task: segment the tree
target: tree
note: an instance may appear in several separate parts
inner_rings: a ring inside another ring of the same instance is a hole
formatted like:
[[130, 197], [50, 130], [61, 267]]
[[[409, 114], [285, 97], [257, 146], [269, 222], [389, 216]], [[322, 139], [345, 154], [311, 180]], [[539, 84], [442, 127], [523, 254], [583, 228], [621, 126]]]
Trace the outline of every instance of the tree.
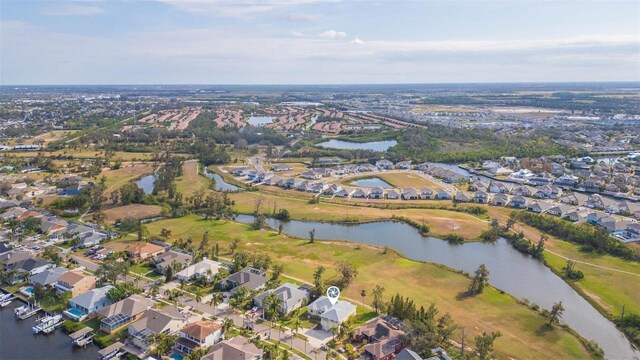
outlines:
[[159, 358], [161, 358], [171, 349], [172, 349], [178, 336], [171, 335], [164, 333], [160, 333], [153, 335], [153, 340], [156, 345], [156, 352]]
[[284, 270], [284, 266], [281, 264], [274, 264], [272, 267], [272, 273], [271, 280], [273, 281], [277, 281]]
[[562, 301], [559, 302], [554, 304], [548, 316], [549, 318], [549, 325], [550, 325], [555, 322], [558, 322], [562, 315], [565, 309], [562, 304]]
[[231, 318], [225, 318], [222, 323], [222, 331], [225, 336], [229, 335], [230, 330], [233, 328], [234, 324]]
[[437, 326], [437, 334], [441, 343], [444, 344], [448, 343], [450, 336], [458, 329], [458, 325], [454, 323], [453, 319], [449, 313], [447, 313], [438, 319]]
[[358, 272], [355, 266], [351, 263], [345, 260], [341, 260], [336, 263], [337, 271], [340, 274], [341, 278], [339, 282], [341, 288], [347, 288], [350, 284], [357, 276]]
[[489, 334], [485, 332], [480, 335], [475, 337], [476, 351], [478, 354], [480, 360], [488, 360], [492, 356], [494, 349], [494, 342], [497, 338], [501, 336], [501, 334], [498, 330], [497, 332], [493, 332]]
[[365, 289], [363, 289], [360, 294], [362, 298], [362, 303], [364, 307], [365, 305], [365, 298], [367, 295], [367, 293]]
[[196, 303], [196, 310], [199, 310], [199, 304], [202, 300], [203, 296], [203, 292], [201, 288], [197, 287], [193, 292]]
[[281, 222], [278, 226], [278, 235], [282, 234], [283, 228], [284, 228], [284, 224], [282, 223]]
[[385, 289], [378, 284], [377, 283], [372, 292], [372, 306], [373, 306], [376, 313], [377, 314], [378, 314], [383, 311], [384, 311], [384, 305], [383, 294], [385, 290]]
[[316, 230], [314, 227], [313, 229], [309, 231], [309, 238], [311, 243], [314, 243], [315, 239]]
[[172, 231], [170, 229], [162, 228], [160, 233], [160, 237], [164, 238], [165, 239], [171, 238], [172, 234]]
[[[291, 324], [292, 328], [293, 331], [297, 334], [300, 328], [301, 329], [302, 327], [302, 323], [299, 317], [300, 316], [295, 316], [292, 320]], [[293, 347], [292, 343], [293, 341], [293, 336], [292, 334], [291, 346]]]
[[323, 266], [318, 266], [314, 272], [313, 275], [314, 280], [313, 297], [316, 298], [322, 295], [326, 289], [325, 288], [324, 282], [322, 278], [323, 275], [326, 270]]
[[107, 298], [113, 303], [117, 302], [130, 296], [134, 294], [138, 294], [143, 291], [133, 283], [134, 282], [119, 282], [113, 285], [113, 287], [107, 293]]
[[173, 268], [172, 266], [168, 266], [165, 272], [165, 278], [166, 282], [171, 282], [173, 279]]
[[126, 261], [118, 261], [114, 259], [106, 259], [100, 263], [98, 268], [95, 273], [98, 278], [101, 282], [105, 282], [114, 285], [116, 284], [119, 276], [124, 276], [128, 274], [129, 266]]
[[208, 248], [209, 244], [209, 232], [207, 229], [203, 234], [201, 244], [200, 242], [199, 250], [203, 250]]
[[218, 315], [217, 314], [217, 306], [223, 302], [223, 295], [220, 293], [213, 293], [211, 298], [209, 302], [209, 304], [213, 306], [214, 310], [214, 316]]
[[533, 256], [539, 259], [543, 257], [545, 247], [545, 243], [548, 239], [548, 237], [546, 234], [542, 234], [539, 241], [535, 247], [534, 249]]
[[489, 272], [485, 264], [481, 264], [476, 271], [468, 290], [469, 294], [479, 294], [483, 291], [485, 286], [488, 285], [489, 277]]
[[516, 224], [516, 214], [515, 212], [511, 212], [505, 224], [505, 230], [508, 231]]
[[582, 271], [575, 269], [575, 262], [571, 260], [567, 260], [566, 266], [562, 268], [565, 277], [571, 280], [579, 280], [585, 277]]
[[238, 246], [240, 240], [234, 239], [230, 245], [230, 251], [232, 254], [235, 253], [236, 250]]

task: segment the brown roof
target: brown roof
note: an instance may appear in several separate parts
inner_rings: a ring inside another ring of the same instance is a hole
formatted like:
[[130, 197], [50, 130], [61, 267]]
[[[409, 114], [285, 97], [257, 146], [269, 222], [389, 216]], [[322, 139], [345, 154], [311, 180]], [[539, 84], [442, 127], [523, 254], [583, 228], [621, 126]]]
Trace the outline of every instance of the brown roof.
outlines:
[[130, 249], [128, 250], [129, 254], [139, 254], [146, 253], [151, 254], [164, 251], [164, 248], [160, 246], [150, 243], [142, 242], [137, 244]]
[[134, 316], [142, 312], [154, 307], [157, 303], [153, 300], [147, 298], [138, 294], [134, 294], [129, 297], [122, 300], [116, 303], [104, 308], [97, 312], [102, 316], [107, 317], [112, 316], [118, 314], [123, 314], [129, 316]]
[[70, 285], [74, 285], [83, 279], [89, 277], [74, 271], [69, 271], [62, 275], [59, 279], [59, 281], [66, 283]]
[[181, 332], [186, 334], [193, 338], [199, 339], [203, 339], [222, 327], [218, 324], [210, 321], [204, 321], [200, 320], [188, 325], [181, 330]]

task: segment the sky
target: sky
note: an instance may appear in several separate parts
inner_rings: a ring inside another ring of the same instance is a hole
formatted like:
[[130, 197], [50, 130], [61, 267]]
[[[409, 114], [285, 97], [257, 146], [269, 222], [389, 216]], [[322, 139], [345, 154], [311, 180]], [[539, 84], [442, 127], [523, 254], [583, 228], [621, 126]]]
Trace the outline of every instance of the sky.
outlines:
[[309, 0], [98, 0], [66, 1], [0, 0], [0, 85], [78, 84], [335, 84], [610, 81], [640, 81], [640, 1], [601, 1], [503, 0], [499, 1]]

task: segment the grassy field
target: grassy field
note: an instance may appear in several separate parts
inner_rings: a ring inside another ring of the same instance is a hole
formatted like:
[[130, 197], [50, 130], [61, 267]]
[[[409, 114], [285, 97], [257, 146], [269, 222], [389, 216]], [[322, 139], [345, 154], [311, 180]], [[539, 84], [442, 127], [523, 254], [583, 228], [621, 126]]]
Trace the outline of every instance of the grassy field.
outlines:
[[125, 163], [122, 168], [115, 170], [103, 170], [98, 177], [106, 176], [106, 193], [108, 194], [122, 186], [128, 182], [144, 175], [152, 174], [154, 170], [153, 166], [151, 164], [141, 163]]
[[[571, 283], [593, 302], [606, 311], [616, 316], [620, 314], [623, 304], [626, 308], [626, 312], [640, 313], [640, 263], [628, 261], [609, 255], [581, 251], [580, 246], [550, 236], [546, 244], [545, 258], [548, 264], [556, 273], [560, 273], [566, 264], [566, 257], [578, 261], [576, 268], [584, 273], [584, 279]], [[534, 228], [518, 223], [515, 227], [516, 231], [523, 231], [526, 237], [531, 240], [536, 241], [540, 238], [541, 232]], [[489, 207], [490, 214], [504, 223], [511, 210], [497, 207]]]
[[177, 191], [182, 193], [186, 196], [190, 196], [196, 191], [203, 187], [208, 190], [211, 181], [203, 175], [198, 174], [198, 170], [199, 166], [197, 161], [185, 161], [183, 164], [183, 175], [176, 179], [176, 183]]
[[374, 177], [379, 178], [396, 188], [414, 188], [419, 189], [425, 187], [435, 190], [440, 190], [441, 186], [417, 174], [409, 172], [395, 172], [391, 173], [376, 173], [375, 175], [367, 176], [358, 176], [342, 180], [339, 182], [342, 184], [353, 186], [351, 183], [356, 180]]
[[[239, 249], [270, 254], [277, 262], [285, 265], [285, 274], [308, 281], [312, 281], [312, 273], [318, 265], [326, 266], [329, 280], [336, 277], [335, 262], [342, 259], [350, 261], [357, 266], [359, 274], [352, 285], [343, 292], [344, 296], [359, 303], [361, 289], [370, 290], [378, 283], [386, 289], [385, 298], [400, 293], [413, 299], [420, 305], [437, 304], [441, 314], [449, 312], [456, 321], [467, 329], [468, 339], [483, 331], [499, 331], [504, 335], [495, 343], [499, 359], [520, 358], [590, 358], [588, 354], [577, 339], [567, 331], [557, 328], [550, 331], [539, 331], [546, 321], [538, 314], [518, 303], [510, 296], [502, 293], [491, 287], [478, 297], [460, 299], [456, 296], [467, 288], [470, 280], [466, 276], [437, 265], [407, 260], [392, 252], [383, 254], [380, 248], [367, 245], [338, 242], [318, 242], [311, 244], [306, 241], [267, 231], [251, 231], [247, 225], [228, 221], [206, 221], [196, 216], [165, 220], [148, 224], [151, 235], [158, 235], [163, 227], [173, 231], [173, 239], [193, 237], [196, 247], [204, 231], [208, 230], [213, 243], [220, 243], [223, 253], [234, 239], [240, 240]], [[382, 270], [386, 276], [379, 276]]]
[[[468, 239], [476, 239], [482, 231], [487, 229], [488, 223], [484, 220], [466, 213], [435, 209], [402, 209], [398, 210], [346, 205], [322, 202], [315, 204], [309, 204], [310, 195], [306, 194], [307, 198], [287, 197], [259, 192], [243, 192], [230, 194], [230, 198], [235, 201], [234, 209], [241, 213], [254, 213], [256, 200], [262, 198], [263, 209], [286, 208], [290, 213], [292, 218], [298, 220], [331, 221], [370, 221], [388, 219], [394, 215], [407, 217], [419, 223], [426, 223], [430, 228], [433, 236], [442, 236], [454, 232]], [[280, 190], [286, 193], [299, 194], [301, 192]]]
[[102, 211], [104, 213], [106, 222], [113, 223], [118, 219], [122, 219], [126, 217], [130, 217], [138, 219], [146, 218], [160, 215], [162, 208], [157, 205], [132, 204], [131, 205], [112, 207], [113, 208], [108, 208]]
[[[61, 150], [50, 152], [44, 152], [45, 157], [55, 157], [59, 156], [66, 157], [72, 157], [78, 159], [84, 159], [100, 157], [104, 157], [104, 152], [100, 150], [90, 149], [80, 149], [76, 150], [70, 149]], [[146, 160], [151, 160], [152, 156], [152, 153], [133, 152], [128, 152], [116, 151], [113, 156], [113, 160], [118, 159], [125, 161], [132, 161], [137, 160], [141, 161]], [[5, 153], [20, 157], [33, 157], [37, 156], [38, 152], [34, 151], [8, 151]], [[175, 155], [179, 156], [181, 155], [177, 154]]]

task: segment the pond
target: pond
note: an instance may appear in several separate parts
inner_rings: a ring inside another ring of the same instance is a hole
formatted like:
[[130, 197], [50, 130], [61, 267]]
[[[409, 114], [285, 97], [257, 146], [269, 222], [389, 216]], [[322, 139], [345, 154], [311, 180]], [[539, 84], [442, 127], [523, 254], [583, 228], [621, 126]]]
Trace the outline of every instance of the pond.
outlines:
[[274, 117], [266, 116], [252, 116], [248, 118], [248, 123], [253, 126], [263, 126], [269, 124], [273, 122], [275, 118]]
[[155, 174], [151, 174], [153, 175], [148, 175], [144, 176], [135, 182], [138, 187], [143, 190], [145, 194], [151, 194], [153, 191], [155, 181], [157, 178]]
[[204, 170], [205, 175], [211, 179], [213, 179], [215, 183], [215, 190], [220, 191], [229, 191], [234, 192], [243, 190], [240, 187], [230, 184], [224, 181], [224, 179], [219, 175], [215, 173], [210, 171], [205, 167]]
[[[538, 304], [543, 308], [550, 309], [554, 303], [562, 300], [565, 310], [562, 320], [586, 338], [595, 340], [606, 353], [607, 358], [616, 359], [640, 359], [640, 353], [633, 350], [629, 342], [620, 331], [559, 277], [542, 263], [515, 250], [503, 238], [492, 244], [479, 242], [452, 245], [443, 240], [431, 237], [424, 237], [414, 228], [404, 223], [388, 222], [377, 222], [353, 225], [295, 221], [282, 222], [284, 233], [306, 239], [310, 230], [316, 229], [315, 238], [321, 240], [342, 240], [390, 247], [412, 259], [440, 264], [472, 274], [480, 264], [485, 264], [490, 272], [490, 284], [520, 299], [527, 298], [530, 302]], [[252, 223], [253, 217], [249, 215], [239, 215], [236, 220], [246, 223]], [[267, 219], [268, 227], [277, 228], [281, 221], [275, 219]]]
[[397, 145], [397, 141], [393, 140], [378, 141], [359, 143], [333, 139], [317, 144], [316, 146], [326, 148], [346, 150], [369, 150], [379, 152], [383, 152], [396, 145]]
[[364, 178], [352, 181], [349, 184], [354, 186], [370, 188], [378, 187], [386, 189], [390, 189], [394, 187], [380, 178], [376, 177], [371, 177], [369, 178]]

